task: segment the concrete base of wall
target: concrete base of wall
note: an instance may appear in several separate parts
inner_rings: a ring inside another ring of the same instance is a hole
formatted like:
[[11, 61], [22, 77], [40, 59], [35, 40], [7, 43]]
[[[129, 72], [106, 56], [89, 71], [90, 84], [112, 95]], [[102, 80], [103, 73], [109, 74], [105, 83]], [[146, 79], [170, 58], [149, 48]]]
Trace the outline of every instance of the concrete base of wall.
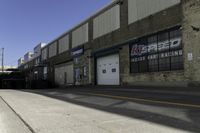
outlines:
[[154, 87], [152, 86], [161, 87], [188, 87], [188, 82], [135, 82], [131, 83], [128, 83], [128, 85], [133, 86], [143, 86]]
[[153, 86], [158, 87], [200, 87], [200, 82], [198, 81], [181, 81], [177, 82], [136, 82], [123, 84], [126, 86], [130, 86], [128, 85], [133, 86], [142, 86], [155, 87]]
[[196, 81], [192, 81], [194, 82], [189, 82], [188, 85], [188, 87], [200, 87], [200, 82]]

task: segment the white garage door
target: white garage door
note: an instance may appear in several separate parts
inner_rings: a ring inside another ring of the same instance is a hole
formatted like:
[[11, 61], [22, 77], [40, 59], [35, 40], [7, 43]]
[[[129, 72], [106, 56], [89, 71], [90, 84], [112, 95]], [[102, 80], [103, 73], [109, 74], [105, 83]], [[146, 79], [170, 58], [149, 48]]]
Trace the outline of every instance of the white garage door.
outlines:
[[74, 77], [73, 64], [71, 63], [67, 63], [63, 64], [55, 66], [55, 82], [56, 84], [61, 86], [69, 84], [73, 84], [74, 82]]
[[119, 55], [117, 54], [113, 54], [115, 55], [111, 55], [103, 57], [97, 59], [97, 84], [100, 85], [120, 85], [119, 70]]

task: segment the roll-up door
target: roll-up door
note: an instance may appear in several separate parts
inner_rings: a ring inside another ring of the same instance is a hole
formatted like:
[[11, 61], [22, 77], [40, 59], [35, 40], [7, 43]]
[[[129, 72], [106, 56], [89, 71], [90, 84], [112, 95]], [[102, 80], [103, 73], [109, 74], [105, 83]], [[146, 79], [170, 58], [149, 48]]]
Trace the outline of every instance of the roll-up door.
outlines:
[[56, 65], [55, 68], [55, 82], [56, 84], [61, 86], [66, 85], [74, 84], [74, 77], [73, 64], [71, 63], [66, 63], [64, 64]]
[[100, 85], [120, 85], [119, 67], [119, 55], [117, 54], [113, 54], [115, 55], [111, 55], [103, 57], [97, 58], [97, 84]]

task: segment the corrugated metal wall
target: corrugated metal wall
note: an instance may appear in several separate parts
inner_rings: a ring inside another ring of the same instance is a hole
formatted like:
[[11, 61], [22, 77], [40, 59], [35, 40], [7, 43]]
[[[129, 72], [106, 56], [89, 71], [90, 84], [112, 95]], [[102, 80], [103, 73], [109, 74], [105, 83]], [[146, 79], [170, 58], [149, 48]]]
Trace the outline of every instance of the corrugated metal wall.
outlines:
[[117, 30], [119, 27], [120, 29], [120, 6], [118, 5], [114, 7], [105, 12], [97, 17], [93, 20], [93, 37], [94, 39], [110, 32]]
[[52, 57], [56, 55], [57, 53], [57, 42], [55, 42], [49, 45], [49, 57]]
[[44, 60], [48, 59], [47, 58], [47, 48], [43, 48], [45, 49], [42, 49], [41, 55], [41, 59]]
[[68, 50], [69, 48], [69, 35], [67, 35], [65, 36], [59, 40], [59, 54], [64, 52]]
[[76, 47], [77, 46], [85, 43], [88, 42], [88, 23], [86, 23], [86, 24], [80, 27], [74, 31], [72, 33], [72, 48]]
[[63, 85], [69, 84], [73, 84], [74, 83], [74, 79], [73, 64], [71, 63], [64, 63], [66, 64], [57, 65], [55, 68], [55, 83], [62, 86]]
[[179, 3], [180, 3], [180, 0], [128, 0], [128, 12], [129, 24], [130, 24], [146, 17], [156, 13], [170, 7]]

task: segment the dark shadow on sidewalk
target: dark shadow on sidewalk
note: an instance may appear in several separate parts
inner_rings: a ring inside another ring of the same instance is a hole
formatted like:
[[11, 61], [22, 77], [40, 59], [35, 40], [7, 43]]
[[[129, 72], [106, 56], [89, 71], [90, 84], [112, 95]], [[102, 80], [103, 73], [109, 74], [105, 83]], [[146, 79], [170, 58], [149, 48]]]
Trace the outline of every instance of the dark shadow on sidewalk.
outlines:
[[[135, 101], [129, 101], [116, 99], [101, 97], [103, 96], [93, 96], [86, 94], [75, 91], [77, 90], [72, 91], [68, 89], [66, 90], [62, 90], [58, 89], [54, 90], [50, 90], [20, 90], [29, 93], [33, 93], [64, 101], [86, 107], [111, 113], [113, 113], [131, 118], [143, 120], [154, 123], [166, 126], [191, 132], [199, 133], [200, 131], [200, 109], [194, 108], [190, 108], [173, 106], [157, 104], [147, 103]], [[136, 104], [140, 106], [151, 106], [157, 108], [157, 109], [162, 108], [173, 109], [178, 110], [182, 110], [186, 116], [189, 120], [182, 119], [178, 117], [170, 115], [165, 112], [166, 113], [157, 113], [156, 109], [155, 112], [151, 110], [134, 108], [135, 107], [124, 107], [127, 103], [131, 103]], [[115, 101], [110, 103], [112, 104], [105, 104], [107, 99], [108, 103], [113, 100]], [[96, 99], [103, 99], [104, 103], [99, 103], [102, 101]]]

